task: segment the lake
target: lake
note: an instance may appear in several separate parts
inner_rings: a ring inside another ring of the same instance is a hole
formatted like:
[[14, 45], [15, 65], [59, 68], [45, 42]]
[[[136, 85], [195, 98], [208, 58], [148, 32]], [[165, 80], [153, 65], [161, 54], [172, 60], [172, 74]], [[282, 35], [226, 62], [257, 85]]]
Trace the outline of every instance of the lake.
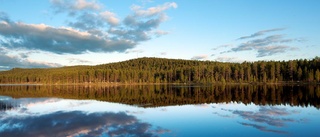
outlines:
[[287, 137], [305, 136], [312, 137], [320, 136], [320, 85], [314, 85], [219, 85], [162, 85], [116, 86], [107, 87], [91, 86], [51, 86], [29, 85], [1, 85], [0, 90], [0, 136], [21, 136], [25, 137], [48, 136], [73, 136], [77, 137], [88, 136], [178, 136], [186, 137], [191, 136], [218, 136], [225, 137], [232, 136]]

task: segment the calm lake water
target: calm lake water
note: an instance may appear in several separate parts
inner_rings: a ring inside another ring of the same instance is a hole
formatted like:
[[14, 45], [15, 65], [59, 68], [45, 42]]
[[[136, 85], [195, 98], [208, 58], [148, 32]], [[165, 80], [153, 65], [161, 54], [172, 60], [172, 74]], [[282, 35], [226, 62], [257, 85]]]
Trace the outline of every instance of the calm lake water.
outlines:
[[168, 85], [136, 86], [100, 87], [80, 86], [20, 86], [0, 86], [0, 136], [21, 136], [25, 137], [48, 136], [140, 136], [180, 136], [184, 137], [191, 136], [223, 136], [241, 136], [292, 137], [299, 136], [320, 137], [320, 86], [277, 86], [273, 85], [267, 86], [254, 86], [250, 85], [242, 86], [216, 86]]

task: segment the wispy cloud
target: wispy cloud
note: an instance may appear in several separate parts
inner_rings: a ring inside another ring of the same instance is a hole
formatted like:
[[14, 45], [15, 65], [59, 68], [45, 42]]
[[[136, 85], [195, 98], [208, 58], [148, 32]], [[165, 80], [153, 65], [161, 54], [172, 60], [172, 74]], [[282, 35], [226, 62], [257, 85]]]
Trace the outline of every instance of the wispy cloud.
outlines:
[[134, 53], [138, 53], [136, 54], [141, 53], [145, 52], [141, 49], [137, 49], [135, 50], [129, 50], [125, 52], [125, 54]]
[[[217, 50], [221, 48], [228, 48], [227, 50], [219, 52], [222, 54], [234, 52], [251, 51], [257, 52], [256, 57], [260, 57], [271, 56], [281, 53], [284, 53], [289, 51], [293, 51], [299, 49], [296, 47], [292, 46], [292, 44], [304, 42], [307, 41], [303, 38], [287, 38], [286, 35], [282, 34], [275, 34], [271, 32], [280, 32], [286, 30], [286, 28], [272, 28], [274, 29], [263, 30], [259, 31], [248, 36], [244, 36], [237, 39], [240, 40], [247, 40], [243, 42], [243, 41], [239, 44], [227, 44], [216, 47], [211, 50]], [[219, 60], [224, 60], [226, 59], [220, 58], [216, 59]]]
[[148, 17], [153, 16], [160, 14], [162, 14], [162, 12], [170, 8], [176, 8], [179, 6], [174, 2], [169, 2], [165, 3], [165, 4], [154, 7], [149, 8], [145, 10], [141, 7], [137, 5], [133, 5], [131, 8], [134, 12], [135, 10], [135, 15], [138, 16], [144, 16]]
[[[289, 47], [289, 43], [296, 42], [302, 42], [306, 40], [299, 38], [285, 38], [285, 36], [283, 35], [277, 34], [279, 35], [273, 35], [262, 38], [255, 39], [242, 43], [236, 47], [231, 49], [231, 50], [225, 52], [234, 52], [247, 51], [252, 50], [257, 51], [257, 57], [271, 56], [275, 54], [282, 53], [284, 53], [288, 51], [296, 50], [297, 48], [290, 46]], [[281, 30], [283, 29], [277, 29], [277, 31]], [[263, 35], [265, 32], [265, 31], [261, 31], [264, 32]]]
[[158, 37], [169, 34], [169, 33], [170, 32], [161, 30], [158, 30], [154, 31], [154, 34]]
[[29, 55], [33, 53], [37, 53], [37, 51], [32, 51], [22, 52], [14, 54], [10, 54], [8, 53], [13, 53], [19, 51], [17, 50], [14, 51], [0, 46], [0, 71], [8, 70], [14, 68], [47, 68], [56, 67], [60, 67], [63, 65], [56, 63], [43, 62], [35, 61], [29, 59]]
[[68, 58], [69, 62], [69, 63], [74, 64], [90, 64], [93, 62], [86, 60], [74, 58]]
[[271, 29], [259, 31], [248, 36], [243, 36], [237, 39], [240, 40], [251, 38], [254, 38], [260, 36], [262, 36], [269, 32], [272, 32], [285, 30], [285, 28], [273, 28], [275, 29]]
[[236, 59], [238, 58], [234, 57], [233, 57], [222, 56], [218, 57], [215, 59], [216, 61], [225, 62], [238, 62], [240, 61]]
[[158, 57], [163, 57], [167, 55], [169, 53], [165, 52], [157, 52], [155, 53], [151, 56]]
[[274, 46], [269, 46], [262, 48], [261, 48], [257, 51], [258, 53], [257, 57], [271, 56], [278, 53], [283, 53], [287, 51], [291, 51], [296, 50], [299, 48], [289, 47], [291, 46], [279, 45], [276, 46], [272, 45]]
[[232, 44], [223, 44], [225, 45], [221, 45], [211, 49], [213, 50], [217, 50], [221, 48], [225, 48], [232, 47], [234, 45]]
[[163, 55], [167, 55], [167, 52], [160, 52], [160, 55], [165, 56]]
[[208, 58], [208, 55], [196, 55], [198, 56], [194, 56], [190, 59], [193, 60], [203, 60]]
[[71, 15], [75, 15], [77, 11], [88, 10], [100, 10], [103, 6], [95, 0], [50, 0], [51, 3], [56, 13], [64, 12], [68, 12], [70, 16]]
[[18, 55], [6, 55], [8, 54], [2, 51], [5, 49], [1, 48], [0, 49], [0, 71], [7, 70], [15, 67], [16, 68], [44, 68], [55, 67], [59, 67], [63, 66], [57, 63], [56, 63], [38, 62], [26, 59], [28, 55], [22, 53]]

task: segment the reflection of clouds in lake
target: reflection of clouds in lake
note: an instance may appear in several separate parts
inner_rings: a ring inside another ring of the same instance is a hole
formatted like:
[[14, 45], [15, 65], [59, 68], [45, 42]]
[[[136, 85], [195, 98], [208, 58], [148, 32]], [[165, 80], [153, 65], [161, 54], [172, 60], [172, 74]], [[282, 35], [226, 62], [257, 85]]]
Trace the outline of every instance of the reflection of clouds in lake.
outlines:
[[161, 111], [165, 112], [169, 110], [166, 108], [161, 108], [160, 111]]
[[288, 110], [284, 108], [270, 107], [266, 107], [262, 106], [258, 111], [259, 112], [250, 111], [246, 111], [236, 110], [232, 112], [233, 114], [238, 115], [245, 119], [255, 122], [261, 123], [265, 123], [271, 126], [282, 127], [288, 122], [300, 122], [300, 120], [296, 120], [291, 118], [285, 118], [282, 116], [287, 116], [292, 114], [294, 112], [288, 111]]
[[50, 113], [58, 111], [71, 111], [76, 109], [83, 108], [86, 106], [90, 105], [94, 102], [93, 101], [87, 100], [69, 100], [57, 98], [22, 98], [18, 99], [11, 99], [6, 102], [8, 102], [12, 104], [16, 104], [17, 105], [13, 109], [9, 109], [5, 110], [8, 114], [8, 116], [13, 114], [14, 115], [37, 115], [46, 113]]
[[262, 106], [263, 107], [260, 107], [259, 112], [260, 114], [269, 115], [280, 116], [291, 115], [289, 114], [293, 112], [288, 112], [285, 108], [269, 107]]
[[277, 130], [267, 129], [267, 127], [255, 124], [246, 123], [242, 122], [240, 122], [238, 123], [244, 126], [248, 126], [261, 130], [261, 131], [270, 132], [278, 133], [283, 134], [287, 134], [288, 132]]
[[[307, 121], [307, 119], [295, 119], [289, 116], [291, 115], [300, 113], [300, 111], [296, 110], [292, 110], [292, 111], [285, 109], [287, 108], [282, 108], [271, 106], [260, 106], [258, 110], [257, 111], [245, 110], [237, 110], [221, 108], [222, 111], [227, 112], [222, 114], [218, 112], [213, 112], [213, 114], [226, 118], [232, 118], [236, 116], [240, 116], [243, 120], [247, 120], [251, 122], [254, 122], [254, 124], [246, 122], [239, 122], [241, 125], [253, 127], [262, 131], [268, 132], [281, 133], [286, 133], [285, 131], [269, 129], [271, 127], [276, 127], [280, 128], [285, 126], [290, 122], [294, 122], [298, 123]], [[267, 126], [263, 126], [263, 124], [267, 124]]]
[[143, 114], [145, 112], [141, 111], [132, 111], [126, 110], [125, 112], [128, 114]]
[[111, 112], [99, 113], [85, 113], [80, 111], [76, 111], [68, 112], [59, 111], [50, 114], [46, 114], [37, 116], [15, 117], [6, 118], [0, 120], [0, 125], [5, 125], [0, 130], [0, 136], [66, 136], [70, 135], [75, 136], [101, 136], [107, 134], [110, 136], [154, 136], [158, 134], [169, 132], [169, 130], [163, 129], [159, 127], [155, 129], [152, 129], [152, 125], [148, 123], [140, 122], [136, 117], [127, 114], [123, 112], [115, 113]]
[[12, 100], [22, 105], [27, 107], [31, 107], [33, 106], [45, 104], [57, 102], [63, 99], [53, 98], [24, 98], [20, 99], [14, 99]]
[[[8, 97], [4, 100], [0, 100], [0, 107], [1, 107], [0, 111], [4, 111], [7, 112], [9, 111], [18, 114], [31, 114], [31, 112], [29, 112], [29, 108], [31, 108], [35, 106], [43, 106], [44, 104], [53, 103], [51, 102], [56, 102], [60, 99], [52, 98], [32, 98], [34, 99], [28, 98], [21, 98], [17, 99], [9, 97]], [[5, 112], [1, 117], [7, 116]]]
[[162, 127], [158, 127], [152, 132], [158, 134], [162, 134], [172, 132], [170, 130], [161, 128]]
[[62, 99], [52, 98], [22, 98], [16, 99], [12, 98], [8, 98], [5, 102], [6, 106], [11, 106], [11, 108], [6, 107], [8, 108], [2, 109], [5, 111], [17, 111], [19, 113], [23, 113], [30, 114], [30, 112], [28, 112], [29, 109], [36, 106], [42, 106], [50, 103], [54, 103], [59, 101]]
[[27, 111], [29, 110], [26, 108], [20, 108], [20, 110], [19, 108], [17, 112], [21, 114], [22, 113], [31, 113]]
[[221, 117], [228, 118], [233, 118], [234, 116], [235, 115], [222, 114], [221, 114], [217, 112], [214, 112], [212, 113]]
[[86, 102], [80, 101], [82, 102], [69, 102], [69, 106], [66, 107], [78, 107], [79, 106], [91, 104], [92, 103], [88, 101]]

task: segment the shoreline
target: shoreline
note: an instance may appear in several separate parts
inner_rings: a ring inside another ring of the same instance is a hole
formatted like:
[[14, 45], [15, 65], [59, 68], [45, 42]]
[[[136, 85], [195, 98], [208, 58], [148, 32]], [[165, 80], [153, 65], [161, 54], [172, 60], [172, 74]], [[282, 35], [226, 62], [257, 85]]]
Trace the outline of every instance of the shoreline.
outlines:
[[276, 82], [278, 83], [272, 82], [243, 82], [241, 83], [237, 82], [221, 83], [223, 82], [209, 83], [132, 83], [104, 82], [101, 82], [97, 83], [69, 83], [63, 84], [57, 83], [53, 84], [33, 83], [0, 83], [0, 86], [130, 86], [149, 85], [193, 85], [205, 85], [203, 86], [212, 85], [320, 85], [320, 83], [318, 82]]

